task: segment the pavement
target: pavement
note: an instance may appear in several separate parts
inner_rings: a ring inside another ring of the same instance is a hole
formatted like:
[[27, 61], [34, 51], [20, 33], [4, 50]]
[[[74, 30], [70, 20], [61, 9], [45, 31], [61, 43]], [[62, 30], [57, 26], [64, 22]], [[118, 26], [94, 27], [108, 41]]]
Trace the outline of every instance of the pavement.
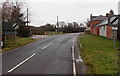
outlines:
[[[76, 74], [85, 74], [84, 68], [82, 64], [83, 60], [82, 60], [78, 50], [77, 51], [74, 49], [78, 49], [78, 45], [76, 43], [77, 41], [76, 37], [81, 33], [69, 33], [71, 34], [67, 34], [57, 35], [51, 36], [44, 39], [35, 41], [36, 42], [31, 43], [19, 48], [14, 49], [9, 52], [3, 53], [2, 56], [2, 62], [3, 66], [2, 71], [3, 74], [70, 74], [76, 76]], [[36, 37], [40, 38], [37, 36], [36, 36]]]

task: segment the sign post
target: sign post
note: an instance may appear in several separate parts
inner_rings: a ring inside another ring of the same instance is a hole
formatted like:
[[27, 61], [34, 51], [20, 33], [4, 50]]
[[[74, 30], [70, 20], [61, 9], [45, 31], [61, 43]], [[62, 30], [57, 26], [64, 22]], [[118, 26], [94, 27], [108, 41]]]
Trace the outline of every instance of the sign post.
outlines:
[[[120, 51], [119, 53], [120, 49], [120, 0], [118, 3], [118, 16], [119, 14], [118, 19], [119, 19], [118, 24], [118, 26], [117, 37], [118, 41], [118, 63], [120, 63]], [[118, 65], [118, 74], [120, 74], [120, 65]]]
[[113, 38], [114, 44], [114, 48], [116, 48], [116, 44], [117, 36], [117, 32], [118, 28], [114, 26], [112, 27], [113, 33]]
[[114, 15], [109, 17], [108, 18], [108, 23], [110, 26], [114, 26], [112, 27], [113, 33], [113, 39], [114, 43], [113, 47], [116, 48], [116, 46], [117, 34], [116, 35], [118, 28], [119, 23], [118, 25], [119, 21], [119, 15]]
[[16, 31], [18, 28], [19, 27], [17, 23], [14, 23], [13, 26], [14, 31], [15, 33], [14, 32], [15, 37], [15, 41], [16, 43], [16, 38], [17, 37], [16, 33], [17, 35]]
[[[109, 25], [114, 26], [113, 28], [114, 28], [113, 30], [115, 31], [115, 26], [117, 29], [116, 29], [117, 30], [117, 36], [115, 40], [115, 36], [113, 36], [113, 40], [114, 40], [114, 48], [116, 48], [116, 44], [115, 43], [117, 43], [115, 42], [117, 38], [118, 39], [118, 48], [117, 48], [118, 49], [118, 63], [120, 63], [120, 58], [119, 57], [120, 57], [120, 53], [119, 50], [120, 50], [120, 8], [118, 8], [118, 15], [114, 15], [114, 16], [112, 16], [112, 17], [108, 18], [108, 23]], [[118, 66], [119, 69], [118, 69], [118, 74], [120, 74], [120, 65]], [[120, 2], [119, 2], [118, 6], [120, 6]], [[116, 33], [114, 32], [114, 33]], [[115, 34], [114, 34], [115, 35]]]
[[118, 24], [118, 29], [117, 33], [118, 45], [118, 50], [120, 50], [120, 13], [118, 16], [118, 21], [119, 19]]
[[118, 44], [118, 50], [120, 50], [120, 0], [118, 3], [118, 20], [119, 18], [118, 25], [118, 30], [117, 34]]

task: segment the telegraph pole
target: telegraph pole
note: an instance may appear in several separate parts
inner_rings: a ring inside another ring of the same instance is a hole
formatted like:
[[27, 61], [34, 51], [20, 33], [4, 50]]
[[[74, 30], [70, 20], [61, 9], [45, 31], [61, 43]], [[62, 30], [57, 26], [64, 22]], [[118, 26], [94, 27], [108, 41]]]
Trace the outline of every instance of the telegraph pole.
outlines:
[[[117, 33], [118, 45], [118, 51], [120, 51], [120, 13], [118, 16], [118, 28]], [[120, 52], [118, 52], [118, 63], [120, 63]], [[118, 65], [119, 70], [118, 68], [118, 74], [120, 74], [120, 65]]]
[[[120, 0], [118, 3], [118, 28], [117, 33], [118, 45], [118, 50], [120, 50]], [[120, 55], [120, 54], [119, 53], [119, 55]]]
[[57, 18], [57, 27], [59, 27], [58, 19], [58, 15]]
[[27, 27], [28, 25], [28, 7], [27, 9]]
[[57, 18], [57, 25], [56, 32], [58, 32], [59, 23], [58, 22], [58, 15]]
[[120, 50], [120, 13], [118, 16], [118, 29], [117, 33], [118, 45], [118, 50]]

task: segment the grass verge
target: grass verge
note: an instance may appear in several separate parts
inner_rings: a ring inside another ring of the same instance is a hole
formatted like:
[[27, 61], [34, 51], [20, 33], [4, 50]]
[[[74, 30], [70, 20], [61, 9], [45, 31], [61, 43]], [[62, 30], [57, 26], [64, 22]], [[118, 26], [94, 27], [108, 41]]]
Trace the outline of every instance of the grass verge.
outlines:
[[89, 35], [90, 34], [85, 35], [87, 34], [83, 34], [82, 36], [86, 36], [86, 37], [80, 37], [79, 40], [82, 46], [82, 50], [81, 54], [83, 59], [84, 59], [84, 63], [88, 66], [88, 74], [114, 74], [118, 72], [118, 51], [113, 48], [113, 40], [108, 39], [103, 37], [97, 36], [87, 36], [87, 35]]
[[8, 40], [6, 41], [6, 45], [4, 49], [2, 51], [3, 53], [12, 49], [25, 45], [34, 41], [35, 41], [35, 39], [29, 38], [18, 38], [15, 40]]

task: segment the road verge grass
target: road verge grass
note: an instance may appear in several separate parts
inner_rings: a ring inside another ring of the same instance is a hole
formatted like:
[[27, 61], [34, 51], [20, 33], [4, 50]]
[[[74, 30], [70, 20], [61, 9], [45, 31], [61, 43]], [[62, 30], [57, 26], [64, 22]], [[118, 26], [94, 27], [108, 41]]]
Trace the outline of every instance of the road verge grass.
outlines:
[[6, 43], [5, 49], [4, 47], [2, 51], [3, 53], [10, 50], [11, 50], [15, 48], [17, 48], [21, 46], [23, 46], [34, 41], [35, 41], [35, 39], [29, 38], [19, 38], [21, 37], [17, 38], [16, 40], [7, 40]]
[[80, 42], [82, 46], [82, 50], [81, 54], [85, 64], [88, 66], [88, 74], [116, 74], [118, 71], [118, 51], [113, 48], [113, 40], [108, 39], [103, 37], [93, 35], [91, 36], [87, 36], [90, 34], [83, 34], [80, 36], [86, 36], [84, 37], [79, 37], [79, 42]]

